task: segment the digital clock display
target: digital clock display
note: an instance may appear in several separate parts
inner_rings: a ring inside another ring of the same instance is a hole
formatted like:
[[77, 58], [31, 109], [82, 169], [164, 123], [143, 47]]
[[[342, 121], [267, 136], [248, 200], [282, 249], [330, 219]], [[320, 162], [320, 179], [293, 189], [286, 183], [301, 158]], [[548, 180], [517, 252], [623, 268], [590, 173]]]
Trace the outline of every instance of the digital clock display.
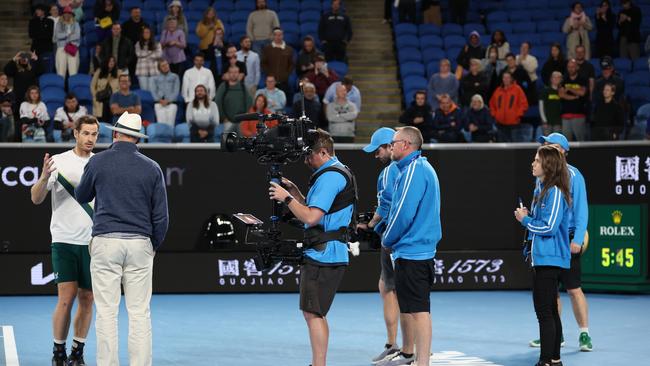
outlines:
[[589, 250], [593, 250], [598, 259], [595, 263], [594, 273], [601, 274], [636, 275], [640, 274], [641, 261], [639, 255], [639, 245], [630, 242], [624, 243], [615, 242], [613, 243], [595, 243], [595, 248], [589, 248]]
[[603, 267], [609, 267], [614, 265], [620, 267], [633, 268], [634, 264], [634, 248], [622, 248], [614, 251], [610, 248], [602, 247], [601, 252], [602, 261], [601, 263]]

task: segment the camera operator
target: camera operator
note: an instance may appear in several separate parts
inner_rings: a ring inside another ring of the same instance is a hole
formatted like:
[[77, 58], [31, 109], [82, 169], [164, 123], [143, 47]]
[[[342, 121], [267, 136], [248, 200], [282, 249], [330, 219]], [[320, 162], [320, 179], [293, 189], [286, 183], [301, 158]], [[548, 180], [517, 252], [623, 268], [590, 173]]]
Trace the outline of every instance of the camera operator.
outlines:
[[[377, 183], [377, 208], [372, 218], [367, 224], [361, 222], [357, 226], [357, 230], [373, 230], [381, 236], [386, 226], [386, 220], [390, 207], [395, 183], [399, 174], [396, 162], [391, 162], [391, 151], [390, 144], [395, 134], [395, 129], [383, 127], [373, 133], [370, 144], [363, 148], [364, 152], [371, 154], [384, 164], [388, 164], [380, 173]], [[379, 355], [372, 359], [373, 364], [378, 363], [398, 357], [400, 350], [396, 341], [399, 316], [399, 307], [395, 290], [395, 276], [392, 261], [387, 251], [381, 249], [380, 256], [381, 271], [378, 286], [383, 303], [384, 318], [387, 332], [387, 341], [384, 349]], [[403, 353], [413, 354], [413, 339], [410, 332], [403, 332]]]
[[329, 332], [326, 316], [333, 301], [337, 289], [343, 277], [348, 261], [348, 251], [346, 243], [348, 239], [347, 229], [351, 222], [356, 198], [356, 189], [351, 172], [335, 157], [332, 137], [325, 131], [319, 129], [317, 138], [305, 160], [306, 165], [315, 172], [310, 179], [310, 188], [306, 199], [294, 183], [286, 179], [281, 180], [286, 189], [272, 181], [269, 190], [269, 198], [285, 203], [296, 218], [305, 224], [305, 262], [301, 267], [300, 290], [300, 307], [308, 326], [312, 350], [312, 366], [325, 366]]
[[421, 366], [429, 366], [432, 329], [430, 311], [430, 292], [435, 272], [434, 260], [437, 244], [441, 238], [440, 207], [440, 189], [436, 172], [426, 158], [421, 156], [422, 135], [418, 129], [411, 126], [398, 128], [390, 144], [392, 149], [391, 159], [396, 162], [400, 174], [397, 179], [385, 230], [382, 237], [382, 246], [391, 253], [395, 270], [395, 286], [401, 317], [402, 329], [412, 329], [417, 350], [416, 360], [412, 363], [413, 354], [407, 354], [403, 351], [398, 355], [404, 359], [392, 360], [385, 365], [397, 365], [410, 364]]

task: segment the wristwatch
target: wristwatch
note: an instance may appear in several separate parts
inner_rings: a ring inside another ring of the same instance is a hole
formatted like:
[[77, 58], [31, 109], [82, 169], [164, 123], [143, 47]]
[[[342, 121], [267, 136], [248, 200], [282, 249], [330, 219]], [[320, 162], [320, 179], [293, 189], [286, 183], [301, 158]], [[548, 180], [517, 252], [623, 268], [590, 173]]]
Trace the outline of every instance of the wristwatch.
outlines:
[[289, 195], [284, 199], [284, 203], [288, 206], [294, 198], [293, 196]]

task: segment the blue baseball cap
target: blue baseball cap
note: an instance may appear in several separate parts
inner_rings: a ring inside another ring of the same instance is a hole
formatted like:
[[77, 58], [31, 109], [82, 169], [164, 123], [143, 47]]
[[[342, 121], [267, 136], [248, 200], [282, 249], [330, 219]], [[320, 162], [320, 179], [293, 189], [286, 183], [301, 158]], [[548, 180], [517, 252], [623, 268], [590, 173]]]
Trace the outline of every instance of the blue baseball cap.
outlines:
[[364, 147], [363, 150], [367, 153], [371, 153], [377, 150], [381, 145], [390, 144], [396, 132], [393, 128], [383, 127], [373, 133], [370, 144]]
[[547, 136], [541, 136], [538, 138], [538, 142], [542, 144], [547, 143], [560, 145], [565, 151], [569, 151], [569, 143], [567, 139], [563, 134], [559, 133], [552, 133]]

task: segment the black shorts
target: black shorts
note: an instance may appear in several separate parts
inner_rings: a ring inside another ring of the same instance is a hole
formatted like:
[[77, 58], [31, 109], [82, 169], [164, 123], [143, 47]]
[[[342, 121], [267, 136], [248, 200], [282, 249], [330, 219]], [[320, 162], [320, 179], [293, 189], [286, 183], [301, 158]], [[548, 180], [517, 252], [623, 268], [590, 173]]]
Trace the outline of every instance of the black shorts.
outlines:
[[430, 312], [430, 293], [433, 282], [435, 271], [434, 259], [420, 260], [409, 260], [400, 258], [395, 261], [395, 284], [397, 297], [401, 313], [407, 313]]
[[346, 265], [332, 266], [321, 266], [308, 262], [301, 266], [300, 289], [300, 309], [320, 316], [326, 316], [332, 304], [335, 295], [345, 272]]
[[581, 287], [581, 253], [576, 254], [571, 255], [570, 269], [565, 269], [561, 271], [560, 282], [566, 290], [571, 290], [576, 289]]
[[395, 291], [395, 272], [393, 267], [393, 263], [390, 255], [387, 251], [382, 248], [380, 254], [381, 269], [380, 278], [383, 281], [385, 290], [388, 291]]

